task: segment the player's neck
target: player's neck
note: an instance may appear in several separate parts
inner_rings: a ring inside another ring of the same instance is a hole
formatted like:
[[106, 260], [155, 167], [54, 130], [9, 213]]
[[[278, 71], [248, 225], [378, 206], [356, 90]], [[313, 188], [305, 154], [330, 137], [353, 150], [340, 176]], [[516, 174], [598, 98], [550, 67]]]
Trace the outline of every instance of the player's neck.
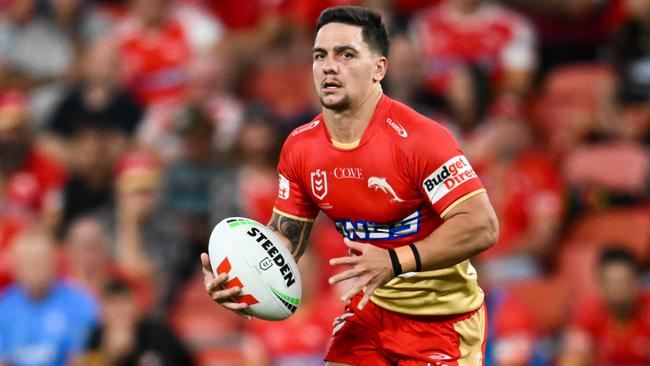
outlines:
[[353, 143], [360, 140], [366, 128], [369, 124], [376, 108], [383, 94], [381, 88], [377, 88], [372, 91], [355, 106], [342, 112], [334, 111], [323, 107], [323, 115], [325, 123], [332, 139], [341, 143]]

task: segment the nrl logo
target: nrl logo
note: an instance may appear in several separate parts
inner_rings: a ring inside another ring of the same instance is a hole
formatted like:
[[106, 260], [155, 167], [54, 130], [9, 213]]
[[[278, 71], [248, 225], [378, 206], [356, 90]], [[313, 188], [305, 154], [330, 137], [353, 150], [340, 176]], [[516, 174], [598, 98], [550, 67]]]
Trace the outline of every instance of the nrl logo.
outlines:
[[318, 168], [315, 172], [311, 172], [311, 182], [312, 192], [314, 196], [321, 200], [326, 196], [328, 192], [327, 181], [327, 176], [326, 171], [322, 171]]

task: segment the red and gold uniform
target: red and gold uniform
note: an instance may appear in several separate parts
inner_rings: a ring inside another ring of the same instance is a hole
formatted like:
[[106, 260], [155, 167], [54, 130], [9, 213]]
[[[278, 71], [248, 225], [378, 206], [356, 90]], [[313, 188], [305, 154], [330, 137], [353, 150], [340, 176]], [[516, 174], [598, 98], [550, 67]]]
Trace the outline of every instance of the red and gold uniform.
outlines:
[[[339, 232], [350, 239], [384, 248], [396, 248], [424, 239], [442, 224], [444, 215], [457, 204], [484, 191], [481, 183], [452, 135], [440, 125], [402, 104], [383, 95], [362, 137], [357, 143], [343, 144], [332, 140], [321, 116], [291, 132], [282, 150], [279, 166], [279, 191], [274, 210], [282, 215], [310, 222], [320, 209], [333, 220]], [[484, 294], [477, 284], [477, 274], [468, 259], [456, 265], [441, 270], [402, 274], [376, 290], [371, 299], [371, 304], [359, 312], [354, 305], [360, 298], [354, 298], [349, 308], [335, 323], [335, 331], [326, 359], [344, 363], [377, 365], [411, 361], [443, 362], [449, 365], [480, 362], [485, 330]], [[413, 332], [413, 339], [394, 347], [388, 345], [397, 337], [402, 337]], [[413, 324], [411, 332], [398, 325], [406, 321]]]

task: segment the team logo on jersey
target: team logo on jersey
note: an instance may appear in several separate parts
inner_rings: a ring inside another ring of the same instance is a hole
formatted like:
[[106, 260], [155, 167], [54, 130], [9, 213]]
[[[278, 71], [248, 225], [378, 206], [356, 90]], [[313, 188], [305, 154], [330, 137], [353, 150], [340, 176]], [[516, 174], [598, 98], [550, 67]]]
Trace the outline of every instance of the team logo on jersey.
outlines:
[[327, 172], [319, 169], [311, 173], [311, 185], [313, 195], [322, 201], [328, 192], [327, 179]]
[[279, 174], [279, 182], [278, 197], [282, 199], [286, 200], [289, 198], [290, 194], [290, 184], [288, 179], [281, 174]]
[[368, 241], [387, 240], [393, 240], [417, 234], [420, 232], [421, 215], [419, 209], [405, 218], [395, 223], [381, 223], [362, 220], [352, 220], [344, 219], [335, 221], [335, 226], [337, 230], [351, 240], [364, 240]]
[[399, 197], [394, 190], [387, 181], [387, 178], [381, 177], [370, 177], [368, 180], [368, 188], [374, 189], [376, 191], [381, 190], [385, 193], [389, 194], [393, 197], [390, 201], [391, 203], [396, 202], [404, 202], [404, 200]]
[[295, 136], [301, 133], [311, 129], [317, 126], [320, 122], [321, 121], [317, 120], [310, 123], [297, 128], [291, 134], [291, 136]]
[[432, 204], [436, 203], [448, 193], [465, 182], [477, 177], [473, 169], [467, 160], [463, 155], [459, 155], [450, 159], [430, 175], [423, 181], [423, 185]]
[[389, 118], [385, 121], [397, 132], [397, 134], [402, 137], [405, 138], [409, 137], [407, 132], [403, 126], [397, 122]]
[[356, 179], [363, 180], [363, 172], [362, 168], [338, 168], [338, 167], [333, 170], [333, 174], [335, 178], [340, 179]]

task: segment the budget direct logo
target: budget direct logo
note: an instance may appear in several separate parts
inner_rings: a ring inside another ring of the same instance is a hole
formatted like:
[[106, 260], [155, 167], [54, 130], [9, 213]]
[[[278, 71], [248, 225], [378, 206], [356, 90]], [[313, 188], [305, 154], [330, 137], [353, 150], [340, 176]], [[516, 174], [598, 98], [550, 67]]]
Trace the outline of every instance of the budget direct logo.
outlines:
[[435, 204], [448, 193], [467, 181], [477, 177], [476, 174], [465, 157], [460, 154], [450, 159], [425, 179], [423, 185], [432, 203]]

